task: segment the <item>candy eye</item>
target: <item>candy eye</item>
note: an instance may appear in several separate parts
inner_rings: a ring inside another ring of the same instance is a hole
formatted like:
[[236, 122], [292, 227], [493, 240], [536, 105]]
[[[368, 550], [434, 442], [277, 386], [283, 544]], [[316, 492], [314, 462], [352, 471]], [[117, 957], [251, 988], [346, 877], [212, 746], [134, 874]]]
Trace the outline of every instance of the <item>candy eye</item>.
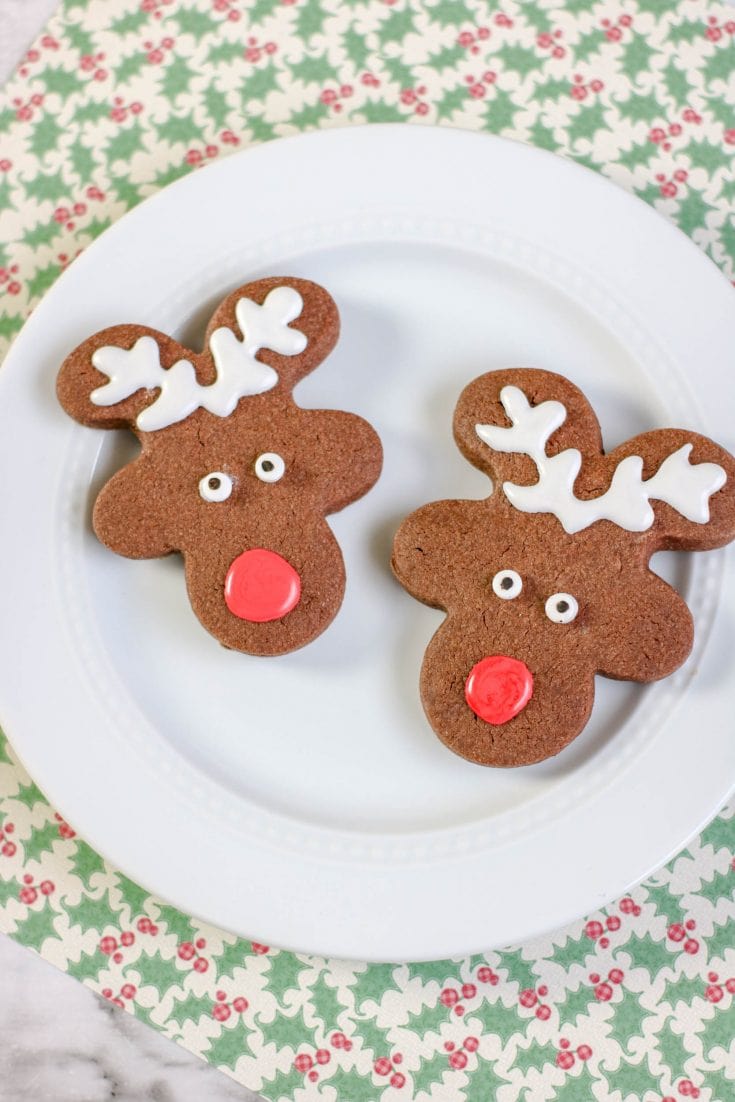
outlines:
[[263, 453], [256, 460], [254, 468], [257, 477], [264, 482], [272, 483], [280, 480], [285, 472], [285, 463], [281, 456], [276, 453]]
[[492, 581], [492, 588], [496, 596], [504, 600], [512, 600], [519, 596], [522, 590], [523, 585], [521, 577], [517, 572], [511, 569], [506, 569], [496, 573]]
[[227, 474], [220, 471], [215, 471], [204, 476], [199, 483], [199, 492], [201, 496], [205, 501], [213, 503], [225, 501], [231, 494], [233, 487], [232, 479]]
[[549, 620], [555, 623], [563, 624], [567, 624], [573, 621], [577, 616], [579, 609], [578, 602], [571, 594], [560, 592], [551, 595], [547, 600], [545, 606], [545, 613]]

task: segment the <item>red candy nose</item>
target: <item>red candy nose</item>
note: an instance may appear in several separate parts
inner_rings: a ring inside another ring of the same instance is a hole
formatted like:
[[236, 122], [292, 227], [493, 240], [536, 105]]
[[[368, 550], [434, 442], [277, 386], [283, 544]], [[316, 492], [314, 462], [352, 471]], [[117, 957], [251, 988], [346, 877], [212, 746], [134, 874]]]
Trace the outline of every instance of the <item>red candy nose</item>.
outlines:
[[227, 607], [235, 616], [248, 621], [260, 623], [279, 619], [286, 615], [298, 604], [301, 593], [300, 577], [293, 567], [279, 554], [263, 548], [256, 548], [242, 553], [231, 563], [226, 576], [224, 592]]
[[501, 655], [495, 655], [483, 659], [472, 668], [465, 685], [465, 697], [472, 711], [480, 718], [491, 725], [502, 725], [520, 713], [533, 695], [533, 675], [523, 661]]

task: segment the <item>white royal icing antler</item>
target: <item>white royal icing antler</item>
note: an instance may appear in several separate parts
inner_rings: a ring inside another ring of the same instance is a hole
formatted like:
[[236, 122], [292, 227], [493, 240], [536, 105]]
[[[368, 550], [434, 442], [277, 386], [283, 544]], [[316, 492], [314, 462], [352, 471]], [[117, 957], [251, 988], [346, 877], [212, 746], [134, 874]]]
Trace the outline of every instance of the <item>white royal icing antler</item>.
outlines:
[[633, 455], [624, 458], [616, 467], [608, 491], [594, 499], [580, 499], [574, 495], [574, 484], [582, 465], [582, 454], [576, 449], [567, 449], [551, 457], [546, 455], [546, 446], [551, 434], [565, 422], [568, 413], [561, 402], [549, 400], [532, 407], [521, 389], [506, 385], [500, 392], [500, 399], [512, 427], [476, 424], [477, 435], [495, 451], [528, 455], [538, 468], [538, 481], [527, 487], [504, 481], [503, 492], [514, 507], [521, 512], [554, 514], [568, 534], [577, 533], [600, 519], [606, 519], [631, 532], [643, 532], [653, 525], [654, 513], [649, 500], [658, 500], [668, 504], [693, 523], [704, 524], [710, 520], [709, 499], [726, 482], [726, 471], [715, 463], [689, 464], [692, 444], [686, 444], [665, 458], [652, 478], [642, 479], [643, 458]]
[[244, 338], [241, 342], [230, 328], [220, 327], [211, 334], [209, 345], [216, 369], [216, 379], [212, 384], [203, 386], [198, 383], [192, 363], [184, 358], [165, 370], [161, 364], [158, 343], [150, 336], [143, 336], [128, 350], [113, 346], [105, 346], [96, 350], [91, 358], [94, 366], [110, 380], [90, 394], [91, 401], [98, 406], [113, 406], [142, 388], [159, 388], [160, 392], [153, 402], [138, 415], [136, 425], [142, 431], [155, 431], [184, 419], [200, 407], [219, 417], [230, 416], [241, 398], [265, 392], [278, 384], [278, 375], [272, 367], [256, 359], [257, 352], [264, 347], [283, 355], [296, 355], [304, 350], [308, 342], [305, 334], [288, 325], [302, 313], [303, 299], [294, 288], [279, 286], [270, 291], [261, 306], [244, 296], [236, 303], [235, 314]]

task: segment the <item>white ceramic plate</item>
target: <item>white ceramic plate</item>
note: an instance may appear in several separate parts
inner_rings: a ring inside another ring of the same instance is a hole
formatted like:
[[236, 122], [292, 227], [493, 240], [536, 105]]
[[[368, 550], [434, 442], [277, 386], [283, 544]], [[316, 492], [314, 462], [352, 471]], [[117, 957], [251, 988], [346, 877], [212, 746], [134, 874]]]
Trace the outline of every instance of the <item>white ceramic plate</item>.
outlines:
[[[735, 781], [731, 667], [735, 574], [725, 552], [659, 558], [660, 570], [686, 594], [697, 621], [697, 647], [683, 670], [665, 682], [645, 688], [598, 679], [598, 701], [586, 732], [557, 758], [529, 769], [502, 771], [474, 767], [443, 748], [424, 721], [418, 693], [420, 658], [441, 615], [408, 598], [389, 574], [390, 542], [400, 518], [428, 499], [486, 495], [488, 483], [461, 458], [451, 439], [451, 414], [462, 386], [480, 372], [509, 365], [534, 365], [567, 374], [586, 391], [599, 413], [608, 447], [648, 427], [672, 424], [701, 429], [733, 447], [735, 295], [713, 265], [663, 218], [598, 175], [531, 148], [465, 132], [400, 126], [345, 129], [276, 141], [193, 174], [128, 214], [75, 262], [34, 312], [1, 371], [2, 479], [0, 719], [37, 783], [86, 838], [125, 872], [189, 912], [276, 945], [364, 959], [418, 959], [458, 954], [525, 939], [602, 905], [666, 860], [716, 811]], [[342, 311], [343, 335], [335, 354], [297, 389], [300, 403], [354, 410], [376, 425], [385, 447], [384, 475], [375, 490], [331, 521], [347, 557], [348, 587], [341, 614], [321, 639], [296, 654], [265, 660], [225, 651], [200, 627], [187, 602], [180, 560], [124, 561], [97, 544], [88, 520], [95, 492], [132, 451], [123, 434], [86, 430], [70, 422], [54, 401], [54, 376], [65, 353], [94, 330], [124, 320], [152, 324], [196, 344], [212, 305], [233, 286], [262, 274], [308, 275], [331, 289]]]

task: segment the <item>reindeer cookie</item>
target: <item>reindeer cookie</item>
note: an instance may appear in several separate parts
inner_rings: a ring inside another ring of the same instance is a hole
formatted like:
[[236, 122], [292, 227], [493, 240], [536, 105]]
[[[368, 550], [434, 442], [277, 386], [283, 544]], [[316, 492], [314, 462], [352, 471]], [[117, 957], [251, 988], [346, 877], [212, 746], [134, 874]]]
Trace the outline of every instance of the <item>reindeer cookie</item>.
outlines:
[[382, 444], [372, 427], [359, 417], [342, 411], [301, 409], [292, 398], [292, 387], [326, 357], [337, 341], [340, 323], [335, 303], [323, 288], [302, 279], [268, 278], [248, 284], [231, 293], [215, 311], [208, 328], [203, 352], [194, 354], [164, 334], [140, 325], [119, 325], [97, 333], [74, 350], [60, 368], [56, 389], [62, 406], [75, 419], [94, 428], [131, 428], [143, 446], [140, 456], [110, 479], [96, 499], [92, 523], [100, 540], [115, 552], [133, 558], [159, 557], [177, 551], [183, 554], [189, 598], [199, 621], [226, 647], [257, 655], [279, 655], [305, 645], [322, 632], [337, 613], [343, 597], [345, 574], [340, 548], [325, 519], [366, 493], [380, 476]]
[[646, 432], [605, 455], [596, 416], [582, 393], [566, 378], [541, 370], [517, 369], [487, 373], [469, 384], [460, 397], [454, 420], [455, 439], [465, 458], [492, 478], [495, 490], [487, 500], [446, 500], [420, 507], [401, 524], [394, 541], [393, 569], [400, 582], [417, 599], [448, 614], [428, 646], [421, 673], [421, 696], [427, 716], [439, 739], [461, 756], [484, 765], [515, 766], [538, 762], [559, 752], [584, 729], [593, 704], [595, 674], [643, 683], [663, 678], [683, 664], [693, 643], [692, 617], [683, 599], [648, 567], [651, 555], [659, 549], [704, 550], [719, 547], [735, 538], [735, 459], [711, 440], [691, 432], [669, 429]]

